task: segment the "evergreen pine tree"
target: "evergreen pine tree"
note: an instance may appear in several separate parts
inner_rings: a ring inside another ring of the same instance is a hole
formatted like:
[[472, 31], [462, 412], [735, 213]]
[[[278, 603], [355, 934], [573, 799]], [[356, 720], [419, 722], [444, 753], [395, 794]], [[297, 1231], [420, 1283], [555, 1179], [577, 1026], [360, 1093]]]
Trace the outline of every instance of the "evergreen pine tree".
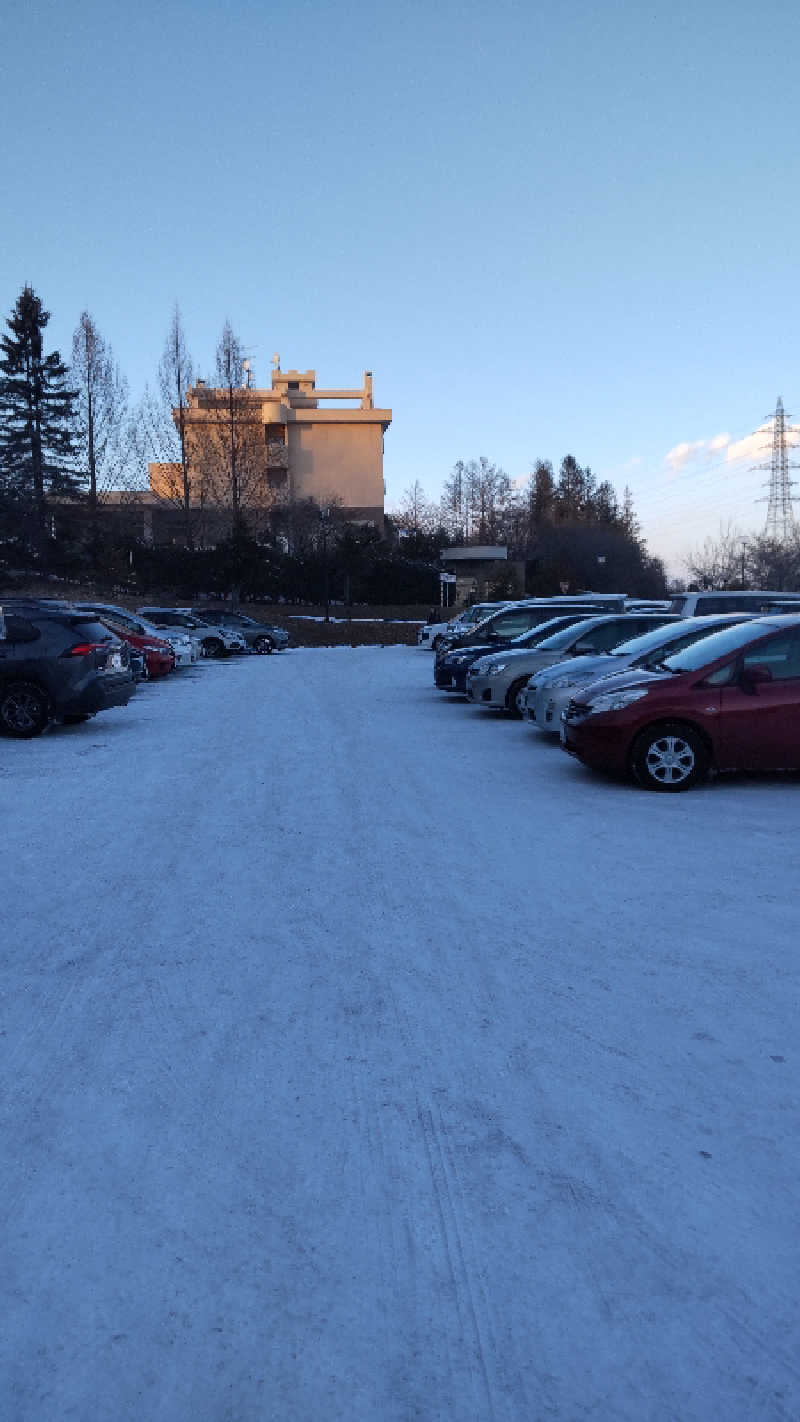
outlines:
[[641, 543], [641, 527], [635, 513], [632, 490], [625, 485], [621, 521], [624, 532], [631, 541], [637, 543]]
[[596, 488], [594, 499], [594, 516], [599, 523], [614, 526], [620, 522], [620, 513], [616, 493], [610, 481], [604, 480]]
[[571, 522], [579, 520], [583, 516], [585, 500], [585, 479], [584, 472], [573, 455], [566, 455], [562, 460], [556, 490], [556, 506], [559, 519], [563, 522]]
[[532, 533], [536, 533], [542, 525], [552, 521], [555, 501], [555, 486], [552, 463], [538, 458], [531, 476], [530, 487], [530, 509], [532, 528]]
[[50, 318], [32, 288], [25, 285], [7, 322], [10, 334], [0, 337], [0, 491], [19, 511], [33, 534], [33, 540], [41, 546], [46, 528], [48, 495], [74, 497], [81, 493], [81, 478], [72, 465], [75, 455], [74, 412], [76, 393], [67, 387], [67, 370], [57, 351], [44, 356], [42, 333]]

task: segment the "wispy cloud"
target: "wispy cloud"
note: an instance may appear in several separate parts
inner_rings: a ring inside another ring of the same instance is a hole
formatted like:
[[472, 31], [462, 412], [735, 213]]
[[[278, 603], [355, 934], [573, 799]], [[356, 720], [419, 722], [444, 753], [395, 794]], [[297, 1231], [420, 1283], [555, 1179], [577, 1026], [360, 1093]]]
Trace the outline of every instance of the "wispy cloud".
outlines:
[[[665, 455], [664, 462], [672, 477], [677, 476], [687, 465], [697, 462], [706, 464], [712, 461], [717, 462], [722, 458], [725, 463], [733, 463], [745, 459], [762, 460], [770, 456], [772, 435], [772, 421], [767, 421], [752, 433], [738, 440], [733, 440], [728, 432], [722, 432], [709, 439], [678, 443]], [[786, 442], [789, 447], [800, 446], [800, 425], [786, 425]]]
[[[702, 451], [707, 450], [709, 442], [704, 440], [690, 442], [681, 442], [674, 446], [665, 457], [665, 463], [673, 474], [677, 474], [685, 465], [700, 455]], [[716, 440], [722, 437], [717, 435]]]

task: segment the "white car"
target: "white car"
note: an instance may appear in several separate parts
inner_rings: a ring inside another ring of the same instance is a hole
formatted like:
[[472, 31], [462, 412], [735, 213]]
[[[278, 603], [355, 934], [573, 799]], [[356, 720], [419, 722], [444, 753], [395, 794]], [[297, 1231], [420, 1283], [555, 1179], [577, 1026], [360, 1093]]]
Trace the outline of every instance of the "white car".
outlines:
[[427, 624], [420, 628], [417, 637], [417, 645], [437, 651], [441, 637], [457, 637], [471, 629], [488, 616], [509, 604], [503, 601], [491, 603], [479, 603], [461, 612], [454, 618], [448, 621]]
[[235, 652], [245, 652], [247, 648], [243, 636], [233, 628], [201, 621], [197, 616], [178, 608], [149, 606], [137, 609], [139, 615], [147, 618], [163, 632], [168, 634], [172, 631], [182, 632], [198, 644], [203, 656], [218, 657]]
[[195, 664], [203, 654], [198, 645], [188, 634], [184, 634], [175, 628], [154, 629], [154, 633], [164, 638], [172, 646], [175, 657], [175, 669]]

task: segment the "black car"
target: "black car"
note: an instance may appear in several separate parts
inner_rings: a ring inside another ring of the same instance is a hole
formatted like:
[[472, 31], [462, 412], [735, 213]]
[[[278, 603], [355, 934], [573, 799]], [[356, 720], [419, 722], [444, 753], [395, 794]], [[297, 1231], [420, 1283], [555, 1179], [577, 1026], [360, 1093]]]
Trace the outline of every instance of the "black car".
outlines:
[[12, 599], [0, 603], [0, 733], [24, 739], [39, 735], [52, 720], [75, 724], [109, 707], [126, 704], [136, 688], [126, 645], [113, 636], [92, 614], [83, 613], [67, 603]]
[[[465, 694], [468, 669], [473, 662], [497, 649], [497, 640], [485, 641], [476, 644], [452, 648], [436, 658], [434, 669], [434, 683], [438, 689]], [[535, 646], [552, 634], [585, 619], [586, 612], [574, 612], [569, 614], [549, 618], [506, 643], [509, 649], [517, 650]]]

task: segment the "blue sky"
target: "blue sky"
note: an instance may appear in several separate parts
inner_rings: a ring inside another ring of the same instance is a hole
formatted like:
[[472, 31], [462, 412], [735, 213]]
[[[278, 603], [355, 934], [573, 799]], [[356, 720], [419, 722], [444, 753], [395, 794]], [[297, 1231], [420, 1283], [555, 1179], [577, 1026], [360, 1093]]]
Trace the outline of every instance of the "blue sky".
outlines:
[[31, 282], [52, 313], [51, 342], [67, 354], [81, 309], [90, 310], [137, 394], [154, 375], [174, 301], [180, 303], [195, 364], [207, 372], [226, 317], [252, 355], [258, 384], [266, 384], [273, 351], [284, 367], [315, 368], [322, 386], [359, 385], [363, 368], [374, 370], [376, 403], [394, 408], [385, 461], [388, 507], [417, 479], [433, 498], [456, 460], [485, 455], [522, 479], [538, 456], [557, 462], [569, 451], [619, 488], [629, 483], [651, 548], [677, 567], [681, 554], [729, 522], [756, 530], [765, 520], [756, 440], [733, 459], [730, 446], [755, 431], [780, 395], [800, 418], [796, 250], [798, 221], [797, 6], [789, 3], [621, 3], [397, 3], [187, 4], [52, 4], [37, 0], [3, 17], [0, 312], [5, 319], [24, 281]]

